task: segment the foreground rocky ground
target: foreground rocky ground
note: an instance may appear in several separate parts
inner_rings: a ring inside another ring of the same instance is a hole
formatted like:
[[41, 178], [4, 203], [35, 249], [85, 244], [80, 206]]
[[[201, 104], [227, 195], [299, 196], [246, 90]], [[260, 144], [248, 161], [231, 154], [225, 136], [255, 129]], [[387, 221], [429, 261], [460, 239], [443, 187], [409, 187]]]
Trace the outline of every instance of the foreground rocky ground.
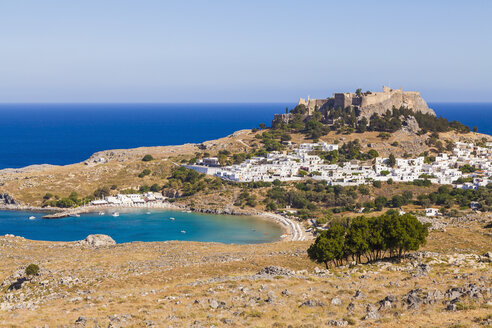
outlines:
[[[385, 261], [325, 270], [308, 259], [305, 252], [310, 242], [283, 242], [259, 245], [227, 245], [211, 243], [176, 242], [136, 243], [101, 246], [95, 239], [88, 243], [60, 243], [31, 241], [18, 237], [0, 237], [0, 326], [7, 327], [313, 327], [329, 326], [394, 327], [479, 327], [492, 325], [492, 256], [489, 252], [492, 238], [490, 229], [477, 217], [448, 223], [445, 228], [432, 231], [425, 249], [410, 255], [400, 263]], [[32, 279], [25, 276], [25, 266], [36, 263], [42, 270]]]

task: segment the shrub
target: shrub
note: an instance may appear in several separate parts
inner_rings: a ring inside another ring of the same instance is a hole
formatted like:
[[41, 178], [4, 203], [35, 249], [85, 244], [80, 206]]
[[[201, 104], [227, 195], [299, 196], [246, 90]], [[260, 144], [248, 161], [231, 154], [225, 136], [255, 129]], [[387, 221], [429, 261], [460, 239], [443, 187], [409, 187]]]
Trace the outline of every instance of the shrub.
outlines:
[[145, 155], [142, 159], [142, 161], [146, 162], [154, 160], [153, 156], [149, 154]]
[[150, 187], [150, 191], [154, 192], [158, 192], [161, 188], [158, 184], [154, 184]]
[[364, 195], [368, 195], [369, 194], [369, 190], [367, 186], [361, 185], [358, 187], [360, 194]]
[[95, 190], [93, 194], [96, 198], [102, 198], [106, 197], [110, 195], [110, 191], [108, 187], [103, 187]]
[[31, 264], [27, 266], [25, 270], [25, 274], [28, 276], [33, 276], [38, 275], [40, 269], [38, 265], [34, 264]]
[[150, 174], [152, 172], [148, 169], [144, 169], [138, 176], [140, 178], [142, 178]]

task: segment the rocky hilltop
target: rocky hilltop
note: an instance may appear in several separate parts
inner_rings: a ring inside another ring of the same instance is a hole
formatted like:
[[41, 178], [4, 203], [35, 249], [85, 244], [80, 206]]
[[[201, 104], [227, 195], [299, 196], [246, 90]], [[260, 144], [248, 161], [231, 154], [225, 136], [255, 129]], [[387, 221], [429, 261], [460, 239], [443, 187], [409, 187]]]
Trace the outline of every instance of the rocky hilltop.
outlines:
[[[307, 107], [307, 115], [311, 115], [317, 110], [326, 115], [329, 110], [338, 109], [354, 108], [359, 114], [359, 118], [364, 117], [368, 119], [374, 114], [382, 115], [393, 108], [407, 108], [411, 109], [415, 112], [419, 112], [436, 116], [435, 112], [429, 107], [418, 91], [404, 91], [401, 89], [393, 89], [383, 86], [382, 92], [373, 92], [369, 91], [363, 92], [359, 90], [354, 93], [334, 93], [332, 97], [321, 99], [300, 98], [298, 104]], [[290, 114], [278, 114], [274, 120], [288, 122]]]

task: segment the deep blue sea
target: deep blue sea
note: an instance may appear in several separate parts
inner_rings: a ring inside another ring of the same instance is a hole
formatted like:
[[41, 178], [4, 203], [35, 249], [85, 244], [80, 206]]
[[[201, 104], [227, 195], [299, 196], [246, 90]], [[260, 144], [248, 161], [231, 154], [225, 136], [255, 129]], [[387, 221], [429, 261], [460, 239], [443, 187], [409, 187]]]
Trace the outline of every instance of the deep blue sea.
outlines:
[[[241, 244], [262, 243], [279, 240], [282, 233], [281, 227], [270, 221], [252, 217], [202, 214], [160, 210], [151, 210], [149, 214], [146, 210], [128, 210], [120, 212], [120, 217], [113, 217], [110, 212], [102, 216], [96, 213], [84, 214], [79, 217], [71, 217], [60, 219], [41, 219], [42, 213], [15, 211], [0, 211], [0, 235], [12, 234], [34, 240], [65, 241], [82, 240], [90, 234], [108, 234], [118, 243], [137, 241], [159, 241], [174, 240], [229, 243]], [[34, 216], [37, 218], [30, 221], [29, 216]], [[176, 220], [169, 220], [172, 216]]]
[[[294, 107], [293, 103], [260, 103], [255, 104], [0, 104], [0, 168], [16, 168], [34, 164], [56, 164], [60, 165], [80, 162], [88, 158], [96, 151], [121, 148], [130, 148], [142, 146], [175, 145], [190, 142], [200, 142], [225, 136], [237, 130], [256, 127], [262, 122], [269, 125], [274, 113], [284, 113], [286, 107]], [[456, 119], [471, 127], [476, 125], [480, 132], [492, 134], [492, 103], [430, 103], [429, 106], [435, 110], [437, 114], [451, 120]]]

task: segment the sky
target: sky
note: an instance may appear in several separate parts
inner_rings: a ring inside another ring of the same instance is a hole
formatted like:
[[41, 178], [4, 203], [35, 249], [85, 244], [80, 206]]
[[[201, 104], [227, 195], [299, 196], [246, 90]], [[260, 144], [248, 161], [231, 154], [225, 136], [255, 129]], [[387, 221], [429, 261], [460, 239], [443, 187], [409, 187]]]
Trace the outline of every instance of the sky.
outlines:
[[359, 87], [365, 90], [379, 91], [383, 85], [406, 90], [418, 90], [429, 102], [492, 102], [492, 1], [415, 0], [411, 1], [283, 1], [255, 0], [194, 1], [138, 0], [91, 0], [77, 1], [55, 0], [0, 0], [0, 102], [288, 102], [295, 102], [299, 97], [326, 98], [334, 92], [353, 91]]

